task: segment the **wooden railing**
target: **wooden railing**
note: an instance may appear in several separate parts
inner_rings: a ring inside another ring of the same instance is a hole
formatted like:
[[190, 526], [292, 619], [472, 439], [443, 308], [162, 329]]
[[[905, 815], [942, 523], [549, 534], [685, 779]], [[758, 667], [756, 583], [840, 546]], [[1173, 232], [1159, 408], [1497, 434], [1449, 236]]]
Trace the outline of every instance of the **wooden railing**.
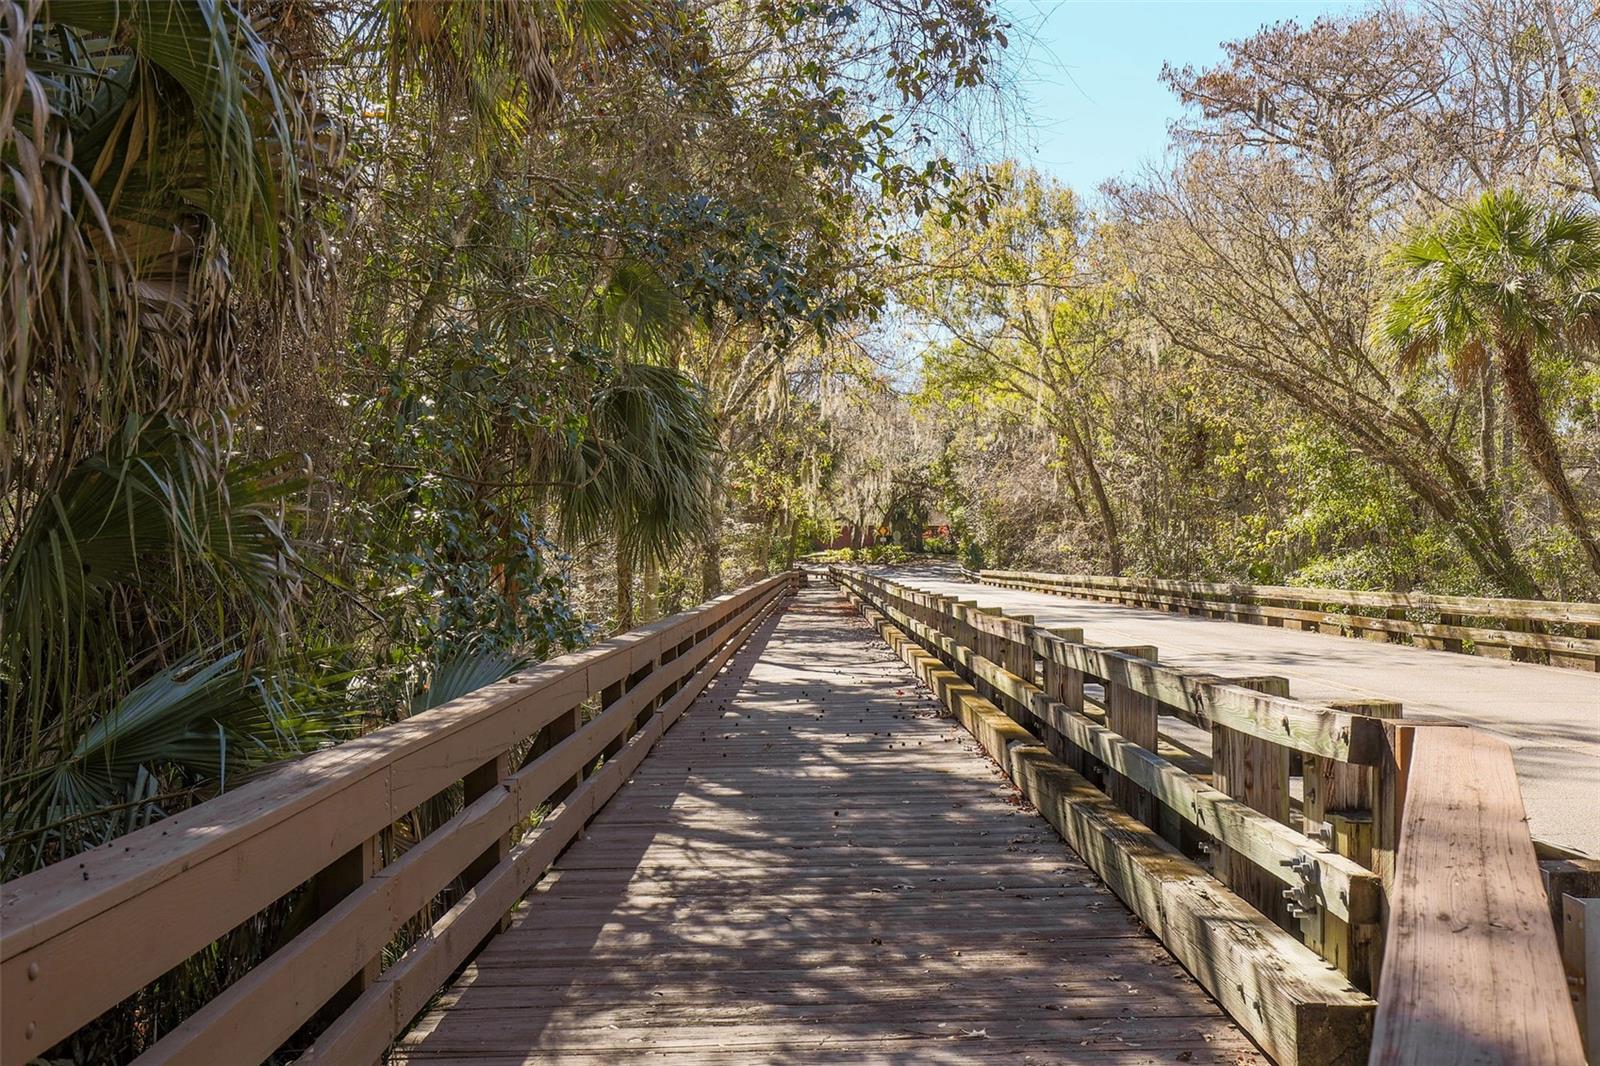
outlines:
[[[1056, 630], [843, 567], [832, 573], [896, 649], [949, 704], [1048, 819], [1252, 1036], [1279, 1062], [1364, 1061], [1369, 1052], [1376, 1063], [1583, 1062], [1556, 941], [1506, 745], [1462, 727], [1408, 723], [1394, 704], [1313, 705], [1290, 699], [1285, 678], [1221, 678], [1162, 666], [1154, 648], [1107, 648], [1086, 643], [1081, 630]], [[1209, 728], [1211, 755], [1179, 747], [1160, 732], [1162, 714]], [[1303, 801], [1292, 802], [1291, 777], [1302, 777]]]
[[1600, 603], [1566, 602], [1358, 591], [1324, 588], [1249, 585], [990, 570], [979, 571], [974, 578], [981, 583], [1204, 616], [1383, 641], [1408, 642], [1419, 647], [1533, 661], [1593, 671], [1600, 670]]
[[[254, 1063], [274, 1055], [314, 1017], [328, 1020], [300, 1062], [370, 1065], [507, 915], [757, 625], [795, 585], [787, 573], [579, 652], [554, 659], [443, 706], [300, 760], [219, 798], [0, 887], [0, 1063], [24, 1064], [274, 904], [309, 899], [315, 915], [298, 933], [152, 1046], [138, 1062]], [[458, 813], [381, 866], [379, 839], [431, 798], [459, 788], [465, 800]], [[449, 908], [429, 923], [430, 906], [448, 892]]]
[[1569, 1001], [1560, 951], [1545, 896], [1508, 744], [1478, 730], [1450, 728], [1421, 730], [1414, 738], [1404, 796], [1403, 820], [1388, 923], [1388, 945], [1371, 1062], [1378, 1063], [1582, 1064], [1584, 1057], [1575, 1014]]

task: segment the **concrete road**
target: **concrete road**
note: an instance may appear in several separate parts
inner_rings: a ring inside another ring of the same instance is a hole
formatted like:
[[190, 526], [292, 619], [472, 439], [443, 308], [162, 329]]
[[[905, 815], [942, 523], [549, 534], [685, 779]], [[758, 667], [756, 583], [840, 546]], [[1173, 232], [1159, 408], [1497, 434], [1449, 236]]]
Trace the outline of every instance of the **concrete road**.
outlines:
[[1480, 728], [1504, 739], [1512, 746], [1534, 837], [1545, 842], [1600, 857], [1600, 674], [1189, 616], [968, 583], [956, 573], [907, 568], [884, 571], [884, 576], [921, 588], [1036, 617], [1040, 625], [1080, 626], [1091, 644], [1154, 644], [1163, 663], [1222, 674], [1277, 674], [1289, 677], [1291, 696], [1311, 702], [1378, 697], [1402, 702], [1406, 718], [1449, 720]]

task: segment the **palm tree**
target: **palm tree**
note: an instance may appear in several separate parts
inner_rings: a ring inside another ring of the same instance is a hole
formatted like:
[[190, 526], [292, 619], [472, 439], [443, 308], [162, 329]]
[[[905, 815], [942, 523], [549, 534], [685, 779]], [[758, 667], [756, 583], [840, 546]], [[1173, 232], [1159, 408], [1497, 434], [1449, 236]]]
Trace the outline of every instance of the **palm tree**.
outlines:
[[710, 477], [716, 437], [702, 392], [692, 381], [675, 369], [641, 362], [621, 362], [595, 392], [584, 431], [567, 448], [556, 454], [553, 474], [563, 537], [571, 544], [613, 534], [617, 553], [617, 626], [624, 631], [633, 624], [632, 577], [635, 565], [649, 557], [662, 562], [704, 527], [711, 508]]
[[1593, 344], [1600, 335], [1600, 218], [1573, 205], [1543, 205], [1514, 190], [1502, 190], [1455, 209], [1413, 234], [1389, 254], [1395, 284], [1374, 320], [1373, 339], [1411, 368], [1441, 357], [1460, 378], [1470, 380], [1493, 372], [1499, 375], [1523, 451], [1548, 488], [1567, 526], [1577, 539], [1592, 569], [1600, 574], [1600, 546], [1561, 463], [1559, 447], [1538, 385], [1535, 360], [1543, 353]]
[[603, 370], [590, 397], [582, 431], [543, 449], [551, 464], [545, 479], [558, 487], [555, 496], [562, 537], [570, 544], [610, 536], [615, 541], [616, 616], [619, 632], [634, 624], [634, 569], [645, 566], [647, 596], [657, 567], [710, 523], [714, 496], [711, 486], [717, 438], [705, 392], [690, 378], [669, 365], [694, 316], [671, 285], [649, 263], [625, 258], [610, 267], [587, 312], [587, 343]]

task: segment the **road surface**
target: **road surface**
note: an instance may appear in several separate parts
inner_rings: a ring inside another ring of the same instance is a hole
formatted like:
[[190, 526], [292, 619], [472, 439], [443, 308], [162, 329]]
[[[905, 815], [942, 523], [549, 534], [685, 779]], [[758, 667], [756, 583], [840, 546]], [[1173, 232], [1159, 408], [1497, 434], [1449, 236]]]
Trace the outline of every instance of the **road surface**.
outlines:
[[1091, 644], [1154, 644], [1161, 662], [1222, 675], [1275, 674], [1289, 677], [1291, 696], [1310, 702], [1378, 698], [1401, 701], [1405, 718], [1450, 720], [1485, 730], [1507, 741], [1512, 747], [1535, 839], [1600, 857], [1600, 674], [1184, 615], [969, 583], [949, 571], [906, 568], [882, 571], [883, 576], [927, 590], [1004, 608], [1009, 613], [1033, 614], [1042, 626], [1080, 626]]

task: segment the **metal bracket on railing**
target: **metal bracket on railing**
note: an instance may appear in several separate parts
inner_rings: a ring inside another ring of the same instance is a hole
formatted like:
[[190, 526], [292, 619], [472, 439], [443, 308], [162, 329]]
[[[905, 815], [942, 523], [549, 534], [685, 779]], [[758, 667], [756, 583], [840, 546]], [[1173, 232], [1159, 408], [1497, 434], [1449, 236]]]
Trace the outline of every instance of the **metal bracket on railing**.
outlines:
[[1297, 918], [1316, 911], [1321, 904], [1320, 868], [1310, 854], [1301, 851], [1292, 859], [1280, 860], [1280, 864], [1297, 874], [1301, 883], [1283, 890], [1282, 895], [1287, 902], [1290, 915]]

